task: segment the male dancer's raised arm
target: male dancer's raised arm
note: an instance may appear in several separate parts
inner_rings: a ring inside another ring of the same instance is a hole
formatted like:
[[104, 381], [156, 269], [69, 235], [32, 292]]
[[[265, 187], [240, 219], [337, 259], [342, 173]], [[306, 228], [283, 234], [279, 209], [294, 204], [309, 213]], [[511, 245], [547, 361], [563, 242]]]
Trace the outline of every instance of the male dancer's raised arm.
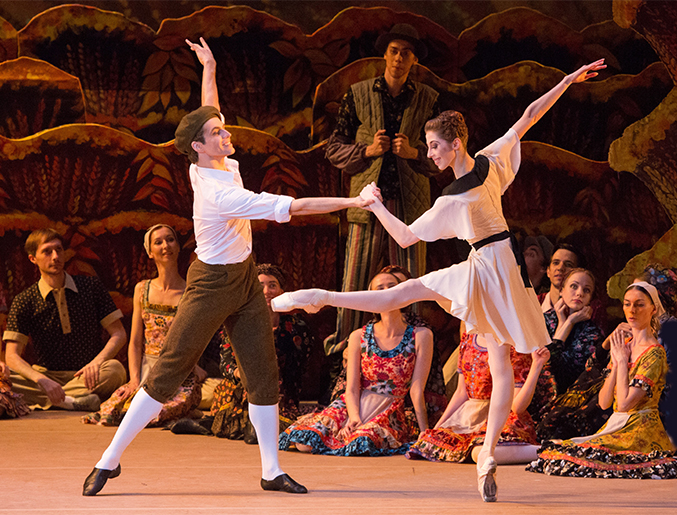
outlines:
[[[364, 208], [373, 203], [373, 200], [366, 200], [359, 197], [350, 198], [332, 197], [309, 197], [311, 198], [294, 199], [291, 203], [289, 215], [307, 215], [328, 213], [353, 207]], [[213, 106], [220, 110], [216, 77], [216, 62], [212, 52], [202, 36], [199, 44], [186, 40], [186, 42], [195, 53], [203, 67], [201, 97], [203, 106]]]
[[201, 92], [201, 105], [206, 106], [213, 106], [220, 110], [217, 85], [215, 75], [216, 63], [211, 50], [205, 42], [204, 38], [200, 37], [200, 44], [193, 43], [187, 39], [185, 40], [191, 49], [195, 52], [198, 59], [203, 66], [203, 71]]

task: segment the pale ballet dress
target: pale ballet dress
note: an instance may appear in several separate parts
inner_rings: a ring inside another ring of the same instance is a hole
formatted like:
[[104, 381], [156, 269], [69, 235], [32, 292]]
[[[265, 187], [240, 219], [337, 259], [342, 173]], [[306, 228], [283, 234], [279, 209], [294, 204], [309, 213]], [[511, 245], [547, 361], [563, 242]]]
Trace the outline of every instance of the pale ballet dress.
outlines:
[[[428, 274], [420, 278], [423, 285], [448, 299], [440, 304], [450, 314], [464, 321], [469, 334], [483, 334], [487, 339], [494, 338], [498, 344], [509, 343], [518, 353], [529, 353], [549, 343], [550, 339], [537, 297], [532, 288], [526, 288], [509, 239], [502, 239], [472, 250], [466, 261]], [[520, 141], [516, 132], [511, 128], [505, 135], [478, 153], [472, 171], [454, 182], [446, 193], [437, 199], [434, 206], [408, 227], [420, 239], [427, 242], [455, 237], [466, 240], [472, 245], [509, 229], [502, 212], [501, 196], [514, 179], [520, 164]]]

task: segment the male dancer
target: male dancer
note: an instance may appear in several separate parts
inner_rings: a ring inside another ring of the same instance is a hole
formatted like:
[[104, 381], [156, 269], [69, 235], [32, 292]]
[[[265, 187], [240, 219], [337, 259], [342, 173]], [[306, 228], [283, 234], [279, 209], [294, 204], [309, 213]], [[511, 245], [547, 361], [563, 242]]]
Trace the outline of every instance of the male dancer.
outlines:
[[144, 385], [135, 396], [110, 445], [84, 483], [83, 496], [97, 495], [108, 479], [120, 475], [120, 457], [133, 438], [159, 413], [164, 402], [169, 399], [194, 367], [211, 337], [224, 321], [237, 358], [242, 380], [248, 393], [250, 419], [257, 433], [262, 464], [262, 489], [304, 494], [308, 490], [282, 471], [278, 462], [278, 373], [272, 327], [266, 303], [251, 254], [252, 242], [250, 219], [265, 219], [288, 223], [291, 216], [327, 213], [351, 207], [365, 207], [372, 203], [358, 198], [309, 198], [301, 199], [264, 193], [256, 194], [243, 188], [237, 161], [227, 158], [235, 152], [220, 113], [215, 74], [216, 63], [204, 39], [200, 38], [201, 45], [186, 41], [203, 65], [202, 106], [182, 119], [176, 131], [175, 146], [191, 160], [190, 177], [194, 195], [194, 225], [197, 258], [189, 269], [186, 289], [158, 361]]

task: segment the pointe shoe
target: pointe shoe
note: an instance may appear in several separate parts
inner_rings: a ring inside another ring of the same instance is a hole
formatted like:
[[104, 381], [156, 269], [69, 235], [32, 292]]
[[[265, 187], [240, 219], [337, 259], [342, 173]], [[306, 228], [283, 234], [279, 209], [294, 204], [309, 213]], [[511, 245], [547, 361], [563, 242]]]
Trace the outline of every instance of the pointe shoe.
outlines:
[[272, 299], [271, 304], [273, 311], [278, 312], [287, 312], [296, 309], [303, 309], [309, 313], [317, 313], [321, 308], [327, 304], [329, 292], [319, 289], [311, 289], [309, 290], [301, 290], [294, 292], [286, 292]]
[[94, 468], [92, 472], [88, 476], [85, 481], [83, 487], [83, 496], [94, 496], [103, 489], [108, 479], [112, 479], [118, 477], [121, 472], [121, 467], [119, 463], [116, 468], [112, 470]]
[[479, 459], [477, 464], [478, 484], [478, 489], [484, 502], [495, 502], [497, 499], [497, 486], [495, 481], [495, 477], [497, 469], [497, 463], [493, 457], [488, 457], [480, 467]]
[[308, 492], [306, 487], [298, 483], [286, 474], [282, 474], [271, 480], [261, 479], [261, 485], [262, 489], [270, 491], [280, 491], [297, 494], [304, 494]]

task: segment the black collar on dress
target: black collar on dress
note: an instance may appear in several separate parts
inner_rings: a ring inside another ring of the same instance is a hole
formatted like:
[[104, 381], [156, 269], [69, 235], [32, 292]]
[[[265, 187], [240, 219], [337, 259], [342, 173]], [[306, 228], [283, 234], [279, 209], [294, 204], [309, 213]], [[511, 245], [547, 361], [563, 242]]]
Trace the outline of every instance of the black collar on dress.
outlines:
[[482, 185], [488, 176], [489, 166], [489, 161], [487, 157], [480, 154], [475, 157], [475, 163], [472, 170], [467, 174], [460, 178], [455, 180], [443, 190], [443, 195], [455, 195], [464, 193], [474, 188]]

